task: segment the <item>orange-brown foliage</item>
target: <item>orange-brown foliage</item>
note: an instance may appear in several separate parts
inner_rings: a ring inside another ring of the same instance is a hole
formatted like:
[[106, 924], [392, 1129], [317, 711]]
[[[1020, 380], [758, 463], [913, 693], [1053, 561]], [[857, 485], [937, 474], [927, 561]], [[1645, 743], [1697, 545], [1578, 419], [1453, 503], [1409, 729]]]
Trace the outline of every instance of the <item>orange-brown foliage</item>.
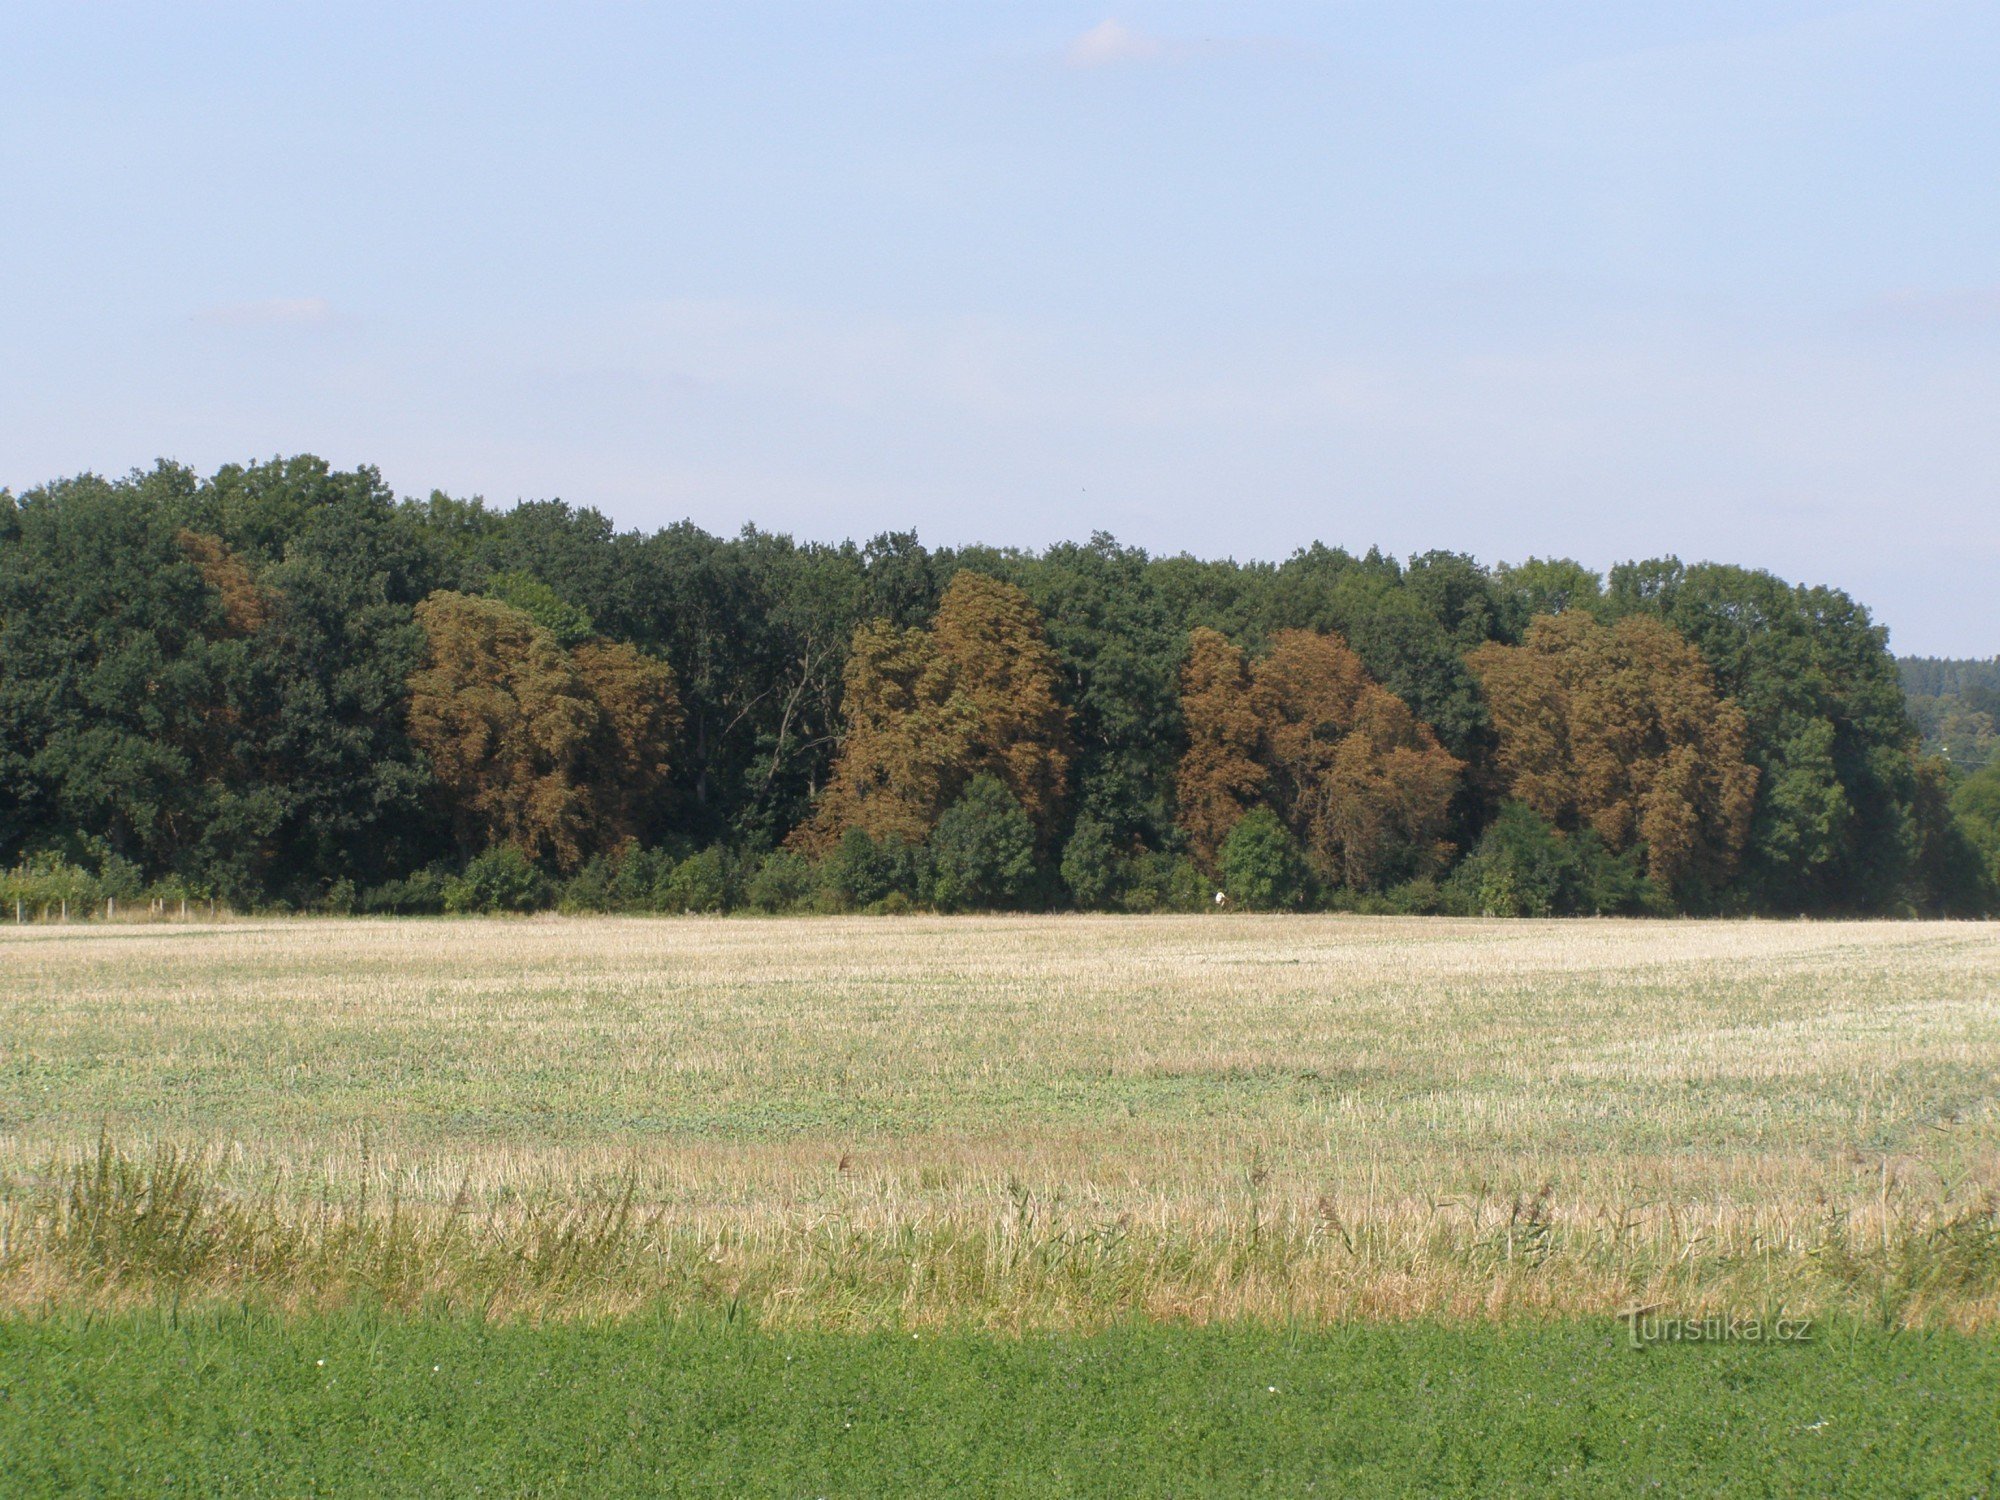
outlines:
[[1582, 612], [1535, 618], [1518, 648], [1489, 642], [1468, 658], [1484, 689], [1498, 738], [1497, 765], [1507, 791], [1561, 828], [1593, 827], [1614, 851], [1644, 841], [1649, 876], [1671, 889], [1692, 881], [1715, 885], [1734, 869], [1748, 836], [1758, 772], [1745, 761], [1746, 720], [1739, 706], [1721, 694], [1699, 652], [1668, 625], [1651, 617], [1631, 616], [1608, 628]]
[[1363, 890], [1377, 885], [1392, 872], [1432, 874], [1447, 863], [1452, 848], [1442, 835], [1463, 768], [1400, 698], [1372, 681], [1359, 659], [1338, 636], [1289, 629], [1275, 633], [1271, 651], [1252, 668], [1252, 704], [1262, 731], [1262, 758], [1272, 771], [1274, 802], [1324, 878]]
[[1249, 679], [1242, 651], [1216, 631], [1200, 627], [1191, 633], [1189, 654], [1181, 673], [1181, 704], [1190, 744], [1179, 764], [1176, 779], [1179, 824], [1187, 834], [1197, 862], [1212, 871], [1225, 838], [1263, 790], [1268, 772], [1256, 758], [1261, 729], [1251, 701]]
[[1442, 834], [1463, 767], [1399, 698], [1372, 681], [1354, 653], [1338, 637], [1299, 630], [1277, 631], [1268, 654], [1248, 666], [1242, 651], [1212, 629], [1193, 632], [1182, 680], [1182, 707], [1190, 741], [1176, 777], [1180, 819], [1198, 860], [1212, 870], [1221, 845], [1242, 814], [1262, 800], [1280, 814], [1324, 879], [1366, 890], [1397, 873], [1428, 873], [1442, 867], [1452, 851]]
[[426, 665], [410, 679], [409, 728], [448, 796], [461, 841], [471, 848], [508, 842], [561, 870], [574, 869], [590, 852], [628, 839], [644, 800], [656, 792], [666, 773], [666, 745], [679, 719], [671, 670], [625, 646], [586, 644], [572, 656], [526, 614], [500, 602], [441, 590], [416, 607], [428, 644]]
[[842, 748], [812, 820], [794, 833], [788, 844], [821, 853], [850, 828], [861, 828], [878, 840], [921, 841], [974, 774], [993, 773], [1006, 785], [1045, 836], [1067, 791], [1068, 716], [1058, 697], [1058, 661], [1043, 636], [1040, 617], [1021, 590], [982, 575], [961, 571], [946, 589], [933, 629], [899, 628], [883, 620], [863, 624], [855, 634], [844, 676]]
[[207, 586], [216, 593], [223, 610], [226, 633], [235, 636], [250, 635], [263, 628], [269, 621], [273, 606], [268, 592], [256, 583], [244, 561], [218, 537], [182, 528], [175, 538], [185, 554], [197, 565]]

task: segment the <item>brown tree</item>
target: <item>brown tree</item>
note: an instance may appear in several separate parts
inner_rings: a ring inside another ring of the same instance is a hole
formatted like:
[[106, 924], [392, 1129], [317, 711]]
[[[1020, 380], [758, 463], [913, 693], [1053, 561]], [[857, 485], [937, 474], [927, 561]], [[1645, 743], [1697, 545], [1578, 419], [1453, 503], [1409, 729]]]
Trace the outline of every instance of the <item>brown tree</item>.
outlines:
[[993, 774], [1004, 783], [1045, 838], [1066, 792], [1069, 718], [1058, 697], [1058, 661], [1043, 636], [1041, 618], [1021, 590], [985, 576], [961, 571], [947, 588], [932, 629], [900, 628], [879, 619], [857, 628], [844, 675], [842, 748], [812, 819], [787, 842], [812, 853], [823, 852], [849, 828], [861, 828], [877, 839], [921, 841], [975, 774]]
[[961, 570], [945, 589], [931, 634], [954, 691], [964, 699], [974, 722], [960, 781], [985, 772], [1003, 781], [1043, 838], [1048, 836], [1066, 792], [1069, 761], [1069, 714], [1059, 698], [1060, 662], [1046, 640], [1040, 614], [1020, 588], [982, 574]]
[[1452, 848], [1442, 834], [1463, 767], [1401, 700], [1371, 679], [1354, 653], [1338, 637], [1297, 630], [1276, 632], [1268, 655], [1248, 665], [1241, 650], [1213, 630], [1195, 630], [1182, 676], [1182, 707], [1190, 742], [1177, 775], [1180, 822], [1199, 861], [1212, 870], [1223, 842], [1242, 815], [1259, 802], [1271, 807], [1292, 831], [1322, 879], [1365, 889], [1401, 877], [1434, 872], [1448, 860]]
[[1260, 735], [1258, 719], [1251, 702], [1249, 679], [1242, 651], [1216, 631], [1200, 627], [1191, 633], [1189, 654], [1180, 674], [1181, 704], [1189, 741], [1175, 777], [1179, 820], [1199, 864], [1213, 872], [1222, 844], [1236, 823], [1259, 798], [1268, 774], [1256, 757]]
[[272, 596], [254, 580], [246, 563], [217, 536], [183, 528], [175, 537], [183, 552], [198, 567], [207, 586], [216, 594], [223, 610], [225, 632], [232, 636], [248, 636], [268, 624], [272, 611]]
[[1443, 834], [1463, 768], [1401, 699], [1371, 679], [1359, 659], [1339, 637], [1300, 630], [1277, 631], [1271, 649], [1252, 669], [1252, 708], [1261, 729], [1260, 757], [1271, 771], [1271, 799], [1324, 879], [1360, 889], [1442, 869], [1453, 850]]
[[572, 870], [592, 851], [630, 838], [643, 800], [655, 792], [666, 774], [665, 746], [679, 717], [670, 670], [627, 647], [587, 644], [574, 656], [525, 613], [497, 601], [441, 590], [416, 607], [427, 641], [426, 665], [410, 679], [409, 727], [447, 795], [461, 844], [469, 850], [506, 842], [559, 869]]
[[624, 643], [592, 639], [575, 646], [569, 654], [584, 689], [599, 707], [600, 721], [588, 753], [584, 774], [593, 796], [598, 843], [619, 843], [636, 836], [650, 807], [661, 794], [670, 772], [668, 753], [681, 725], [681, 711], [674, 677], [670, 666]]
[[1489, 642], [1468, 659], [1485, 692], [1498, 739], [1497, 763], [1504, 787], [1515, 797], [1562, 829], [1590, 826], [1616, 851], [1644, 842], [1649, 876], [1668, 888], [1715, 887], [1734, 870], [1748, 835], [1758, 773], [1745, 759], [1746, 723], [1740, 707], [1719, 693], [1704, 659], [1671, 626], [1650, 617], [1631, 616], [1608, 628], [1585, 613], [1536, 617], [1518, 648]]
[[845, 733], [840, 752], [811, 821], [795, 831], [788, 843], [814, 853], [825, 852], [848, 828], [860, 828], [879, 840], [918, 841], [925, 838], [964, 780], [976, 719], [970, 703], [953, 689], [950, 669], [927, 631], [879, 620], [857, 627], [843, 676]]

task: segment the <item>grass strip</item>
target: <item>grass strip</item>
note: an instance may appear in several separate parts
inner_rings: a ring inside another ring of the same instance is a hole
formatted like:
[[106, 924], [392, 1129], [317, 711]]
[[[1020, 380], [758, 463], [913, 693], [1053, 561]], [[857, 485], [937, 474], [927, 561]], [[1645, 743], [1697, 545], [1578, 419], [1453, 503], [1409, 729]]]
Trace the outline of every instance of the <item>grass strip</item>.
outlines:
[[527, 1324], [356, 1310], [307, 1317], [213, 1307], [198, 1313], [61, 1314], [0, 1320], [0, 1491], [6, 1494], [401, 1495], [1119, 1495], [1616, 1493], [1970, 1495], [2000, 1491], [2000, 1340], [1935, 1331], [1893, 1333], [1856, 1324], [1818, 1328], [1808, 1344], [1682, 1343], [1632, 1349], [1625, 1324], [1608, 1321], [1471, 1325], [1356, 1323], [1311, 1332], [1262, 1326], [1125, 1324], [1089, 1336], [761, 1331], [741, 1322], [636, 1318]]

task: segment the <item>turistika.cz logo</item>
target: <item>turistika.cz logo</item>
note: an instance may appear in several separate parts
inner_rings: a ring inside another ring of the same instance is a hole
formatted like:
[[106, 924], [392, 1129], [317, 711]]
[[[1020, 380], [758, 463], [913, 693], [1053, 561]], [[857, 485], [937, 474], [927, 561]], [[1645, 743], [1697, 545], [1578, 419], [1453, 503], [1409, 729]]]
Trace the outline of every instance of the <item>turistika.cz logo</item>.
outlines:
[[1813, 1318], [1735, 1314], [1712, 1314], [1696, 1317], [1663, 1314], [1660, 1303], [1624, 1310], [1619, 1316], [1626, 1323], [1629, 1346], [1636, 1349], [1659, 1344], [1741, 1343], [1754, 1344], [1798, 1344], [1812, 1341], [1814, 1322]]

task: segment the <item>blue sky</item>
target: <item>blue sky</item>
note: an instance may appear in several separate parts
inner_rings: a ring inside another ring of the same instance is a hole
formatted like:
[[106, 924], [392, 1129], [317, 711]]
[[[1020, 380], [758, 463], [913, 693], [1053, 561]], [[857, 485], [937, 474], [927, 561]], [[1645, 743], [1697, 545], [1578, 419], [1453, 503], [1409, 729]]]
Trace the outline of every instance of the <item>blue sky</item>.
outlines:
[[928, 541], [1036, 545], [1101, 529], [1158, 551], [1278, 558], [1307, 542], [1613, 561], [1668, 552], [1752, 563], [1849, 588], [1891, 625], [1898, 650], [1991, 655], [2000, 643], [2000, 4], [1027, 4], [126, 6], [13, 2], [0, 20], [0, 486], [178, 458], [198, 467], [288, 451], [377, 464], [398, 491], [564, 498], [647, 528], [685, 517], [727, 533], [747, 522], [822, 539], [915, 527]]

